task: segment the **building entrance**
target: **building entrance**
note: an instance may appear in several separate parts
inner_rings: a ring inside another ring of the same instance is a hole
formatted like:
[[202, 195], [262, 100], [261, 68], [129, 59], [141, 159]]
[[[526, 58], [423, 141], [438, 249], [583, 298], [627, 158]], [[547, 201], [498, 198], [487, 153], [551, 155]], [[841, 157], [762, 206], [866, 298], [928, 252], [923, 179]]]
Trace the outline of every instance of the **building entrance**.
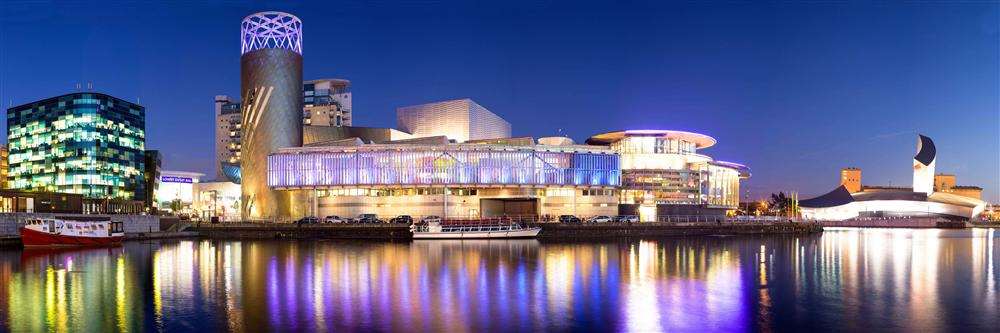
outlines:
[[538, 199], [534, 198], [499, 198], [497, 199], [481, 199], [480, 206], [483, 217], [500, 217], [504, 216], [513, 217], [538, 217]]

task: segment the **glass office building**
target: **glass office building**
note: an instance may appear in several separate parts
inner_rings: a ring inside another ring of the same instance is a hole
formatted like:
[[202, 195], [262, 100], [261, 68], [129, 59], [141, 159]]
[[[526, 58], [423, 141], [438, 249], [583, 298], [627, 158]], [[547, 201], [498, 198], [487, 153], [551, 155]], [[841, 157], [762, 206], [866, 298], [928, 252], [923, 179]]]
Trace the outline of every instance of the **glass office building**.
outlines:
[[138, 200], [146, 200], [144, 176], [145, 166], [145, 107], [104, 94], [87, 92], [62, 95], [10, 108], [7, 111], [9, 158], [8, 185], [10, 189], [82, 194], [86, 198]]

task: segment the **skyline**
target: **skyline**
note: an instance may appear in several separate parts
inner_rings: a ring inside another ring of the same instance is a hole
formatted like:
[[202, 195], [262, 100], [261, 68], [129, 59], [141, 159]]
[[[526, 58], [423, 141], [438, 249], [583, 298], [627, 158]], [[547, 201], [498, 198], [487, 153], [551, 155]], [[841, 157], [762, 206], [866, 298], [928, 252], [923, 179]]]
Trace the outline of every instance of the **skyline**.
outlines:
[[[117, 4], [108, 7], [71, 4], [41, 14], [42, 5], [21, 2], [0, 4], [0, 43], [6, 46], [0, 53], [0, 96], [8, 107], [74, 91], [74, 85], [94, 82], [94, 90], [139, 103], [147, 108], [147, 149], [159, 149], [165, 154], [164, 168], [213, 174], [213, 96], [239, 96], [239, 22], [245, 15], [262, 10], [285, 10], [304, 21], [304, 79], [341, 78], [352, 80], [356, 126], [394, 127], [396, 107], [457, 98], [471, 98], [511, 123], [514, 136], [551, 136], [559, 130], [579, 142], [594, 134], [624, 129], [660, 128], [706, 133], [722, 143], [705, 151], [719, 159], [747, 164], [755, 175], [744, 184], [754, 199], [778, 190], [799, 191], [802, 198], [824, 193], [837, 183], [840, 167], [862, 167], [866, 184], [908, 186], [916, 132], [935, 138], [940, 154], [938, 172], [957, 174], [959, 184], [983, 186], [986, 201], [1000, 202], [1000, 116], [998, 112], [998, 5], [863, 7], [844, 5], [757, 7], [674, 6], [645, 8], [607, 7], [591, 3], [570, 8], [551, 4], [524, 6], [490, 4], [479, 8], [463, 4], [408, 2], [399, 8], [351, 3], [333, 7], [214, 4], [207, 5]], [[191, 140], [178, 140], [174, 133], [198, 133]], [[60, 52], [27, 52], [56, 47]], [[596, 28], [592, 22], [609, 22]]]

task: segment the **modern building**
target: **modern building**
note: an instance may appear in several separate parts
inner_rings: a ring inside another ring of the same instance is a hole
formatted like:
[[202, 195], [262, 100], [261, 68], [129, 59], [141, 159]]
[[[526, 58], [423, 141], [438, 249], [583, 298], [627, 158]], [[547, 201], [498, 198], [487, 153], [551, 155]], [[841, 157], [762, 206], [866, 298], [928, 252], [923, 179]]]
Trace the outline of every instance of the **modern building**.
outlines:
[[[323, 79], [304, 82], [303, 112], [302, 119], [305, 129], [311, 126], [324, 127], [351, 126], [353, 115], [351, 107], [351, 100], [350, 81], [341, 79]], [[241, 104], [225, 95], [217, 95], [215, 99], [215, 112], [216, 122], [215, 137], [216, 169], [215, 180], [232, 180], [240, 164], [242, 145], [242, 111]]]
[[150, 213], [155, 213], [158, 207], [157, 196], [159, 185], [159, 181], [162, 169], [162, 158], [160, 152], [156, 150], [145, 150], [145, 164], [144, 179], [146, 192], [144, 205]]
[[621, 157], [620, 212], [625, 215], [639, 215], [643, 221], [655, 221], [671, 216], [713, 216], [722, 217], [739, 206], [740, 181], [750, 177], [749, 169], [741, 164], [718, 161], [698, 151], [716, 145], [716, 140], [710, 136], [690, 132], [667, 130], [627, 130], [594, 135], [587, 140], [587, 144], [607, 146]]
[[302, 147], [303, 88], [302, 71], [302, 22], [297, 16], [281, 12], [260, 12], [248, 16], [242, 21], [241, 38], [241, 99], [242, 107], [240, 163], [243, 210], [243, 217], [249, 219], [288, 219], [296, 215], [301, 216], [300, 201], [292, 197], [291, 193], [271, 190], [267, 183], [267, 156], [283, 148]]
[[215, 108], [216, 126], [215, 131], [216, 175], [216, 179], [225, 179], [225, 173], [223, 169], [223, 163], [238, 164], [240, 160], [242, 145], [241, 146], [242, 124], [242, 116], [240, 104], [232, 100], [227, 96], [223, 95], [215, 96]]
[[0, 213], [69, 213], [78, 214], [83, 213], [84, 201], [83, 196], [79, 194], [25, 191], [15, 190], [0, 190]]
[[282, 149], [269, 157], [269, 186], [280, 191], [306, 193], [311, 215], [322, 216], [332, 215], [347, 216], [370, 213], [385, 217], [400, 215], [424, 216], [435, 215], [447, 218], [472, 218], [506, 216], [556, 216], [564, 214], [583, 216], [618, 214], [617, 188], [620, 184], [619, 157], [615, 152], [604, 147], [577, 145], [519, 145], [472, 143], [450, 143], [442, 137], [364, 145], [359, 139], [352, 144], [342, 142], [335, 145]]
[[195, 196], [195, 190], [201, 178], [204, 174], [192, 172], [176, 171], [163, 170], [160, 174], [158, 181], [159, 190], [157, 192], [156, 201], [160, 209], [178, 212], [189, 210], [194, 202]]
[[[978, 217], [986, 207], [986, 203], [980, 199], [973, 196], [966, 196], [955, 193], [954, 177], [949, 175], [935, 175], [934, 170], [936, 162], [936, 148], [931, 138], [918, 134], [917, 152], [913, 160], [913, 187], [862, 186], [860, 191], [851, 191], [842, 179], [841, 186], [826, 194], [799, 202], [803, 219], [837, 221], [864, 218], [886, 218], [901, 219], [917, 217], [941, 218], [951, 220], [969, 220]], [[857, 180], [860, 184], [860, 170], [857, 170]]]
[[352, 126], [351, 100], [350, 81], [341, 79], [322, 79], [304, 82], [304, 115], [303, 124], [317, 126]]
[[397, 108], [397, 125], [398, 129], [418, 137], [444, 136], [459, 143], [474, 140], [509, 138], [511, 134], [511, 127], [508, 122], [470, 99], [451, 100]]
[[241, 221], [241, 189], [239, 184], [226, 181], [215, 181], [213, 182], [201, 182], [194, 184], [193, 196], [194, 195], [192, 208], [204, 221], [210, 221], [214, 218], [221, 222]]
[[0, 189], [6, 189], [8, 186], [7, 180], [8, 172], [8, 154], [9, 154], [7, 145], [0, 145]]
[[105, 94], [90, 92], [79, 92], [49, 98], [7, 109], [9, 157], [8, 185], [10, 189], [80, 194], [89, 199], [109, 199], [144, 202], [146, 194], [144, 178], [145, 164], [145, 107]]

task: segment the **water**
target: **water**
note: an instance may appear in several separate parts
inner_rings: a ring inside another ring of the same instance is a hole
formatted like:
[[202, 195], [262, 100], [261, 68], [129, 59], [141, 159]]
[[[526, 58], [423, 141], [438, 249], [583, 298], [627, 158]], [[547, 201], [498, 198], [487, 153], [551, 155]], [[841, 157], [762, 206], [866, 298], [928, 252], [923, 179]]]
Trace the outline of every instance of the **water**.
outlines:
[[986, 331], [999, 328], [997, 231], [988, 229], [959, 230], [841, 229], [813, 236], [703, 237], [588, 242], [488, 241], [349, 242], [345, 241], [244, 241], [188, 240], [127, 243], [123, 248], [49, 252], [0, 250], [0, 330], [23, 331], [301, 331], [305, 330], [450, 331], [536, 331], [540, 330], [659, 331], [832, 330], [941, 330]]

